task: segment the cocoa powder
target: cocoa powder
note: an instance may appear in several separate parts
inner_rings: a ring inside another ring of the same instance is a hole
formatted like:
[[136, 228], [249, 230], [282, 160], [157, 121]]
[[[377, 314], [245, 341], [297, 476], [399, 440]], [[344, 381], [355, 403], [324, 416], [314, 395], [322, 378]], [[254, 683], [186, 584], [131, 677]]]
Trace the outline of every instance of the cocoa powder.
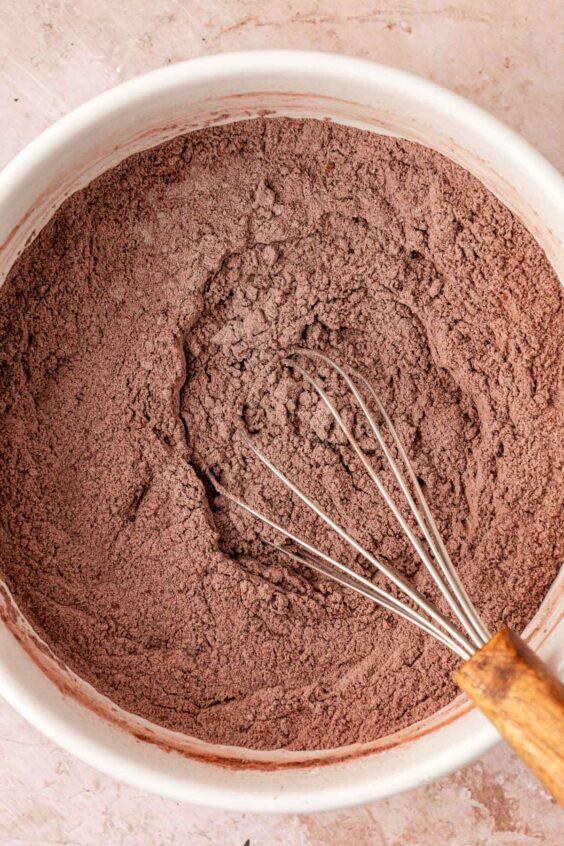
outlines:
[[[541, 602], [562, 558], [558, 532], [563, 444], [558, 364], [563, 342], [561, 289], [541, 249], [516, 218], [473, 177], [438, 154], [416, 145], [318, 121], [257, 120], [198, 132], [132, 157], [69, 199], [17, 262], [0, 296], [0, 462], [2, 575], [37, 631], [74, 670], [126, 709], [206, 740], [257, 748], [312, 749], [371, 740], [430, 714], [456, 694], [450, 674], [457, 661], [446, 649], [373, 604], [266, 549], [260, 539], [276, 537], [215, 492], [204, 474], [211, 467], [230, 490], [383, 585], [385, 581], [349, 551], [259, 465], [235, 431], [243, 423], [266, 453], [364, 545], [411, 577], [418, 589], [435, 598], [428, 578], [315, 394], [280, 361], [295, 345], [326, 351], [370, 376], [398, 428], [462, 579], [491, 630], [506, 624], [521, 630]], [[387, 482], [390, 474], [342, 386], [321, 367], [327, 388]]]

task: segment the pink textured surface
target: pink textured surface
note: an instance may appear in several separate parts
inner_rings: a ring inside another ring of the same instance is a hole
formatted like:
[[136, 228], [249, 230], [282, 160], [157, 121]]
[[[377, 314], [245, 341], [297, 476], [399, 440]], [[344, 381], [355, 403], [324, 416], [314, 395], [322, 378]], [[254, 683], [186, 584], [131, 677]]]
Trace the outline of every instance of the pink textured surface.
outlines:
[[[3, 119], [0, 165], [6, 163], [23, 145], [61, 115], [106, 87], [163, 64], [211, 52], [262, 47], [294, 47], [332, 50], [371, 58], [420, 73], [469, 97], [518, 130], [558, 167], [564, 166], [564, 150], [561, 141], [564, 119], [561, 84], [564, 67], [561, 34], [564, 21], [560, 3], [549, 0], [500, 2], [496, 0], [373, 2], [366, 0], [303, 0], [264, 2], [257, 0], [142, 0], [121, 4], [104, 0], [77, 0], [72, 4], [55, 0], [0, 1], [0, 107]], [[5, 846], [64, 844], [70, 846], [143, 846], [147, 844], [234, 845], [269, 846], [448, 846], [527, 846], [560, 844], [564, 815], [503, 745], [469, 768], [411, 793], [359, 809], [312, 816], [266, 817], [217, 813], [148, 796], [97, 773], [48, 742], [5, 704], [0, 703], [0, 842]]]

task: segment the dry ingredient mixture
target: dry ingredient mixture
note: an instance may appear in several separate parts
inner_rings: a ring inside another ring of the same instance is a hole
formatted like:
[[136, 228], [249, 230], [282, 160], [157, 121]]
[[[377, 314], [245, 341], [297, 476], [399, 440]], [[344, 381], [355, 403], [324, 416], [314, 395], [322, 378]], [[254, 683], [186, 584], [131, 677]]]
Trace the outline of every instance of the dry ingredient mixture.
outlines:
[[[432, 151], [417, 145], [320, 122], [277, 119], [206, 129], [132, 157], [69, 199], [17, 262], [0, 297], [0, 570], [21, 607], [46, 641], [72, 668], [123, 707], [169, 727], [212, 741], [257, 748], [312, 749], [374, 739], [428, 715], [456, 695], [450, 673], [456, 661], [447, 650], [368, 601], [288, 562], [259, 541], [273, 535], [214, 492], [203, 472], [211, 466], [234, 493], [344, 559], [344, 547], [256, 462], [235, 433], [241, 419], [270, 457], [376, 554], [410, 575], [418, 588], [433, 597], [428, 578], [311, 389], [279, 363], [295, 345], [324, 350], [359, 368], [373, 380], [404, 440], [462, 578], [489, 626], [524, 627], [544, 596], [558, 567], [559, 478], [564, 444], [558, 418], [558, 355], [564, 346], [561, 291], [542, 251], [520, 223], [472, 176]], [[379, 469], [384, 464], [339, 384], [328, 378], [327, 385]], [[346, 552], [346, 561], [373, 577], [368, 567]]]

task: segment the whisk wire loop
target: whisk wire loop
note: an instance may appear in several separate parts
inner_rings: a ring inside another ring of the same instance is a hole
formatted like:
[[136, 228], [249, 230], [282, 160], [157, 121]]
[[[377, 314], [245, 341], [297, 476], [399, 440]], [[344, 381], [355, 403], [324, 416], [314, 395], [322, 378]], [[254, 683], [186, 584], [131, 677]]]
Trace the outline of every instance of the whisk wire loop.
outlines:
[[[357, 387], [348, 374], [331, 359], [321, 353], [297, 350], [294, 355], [304, 355], [320, 359], [334, 369], [344, 380], [360, 406], [382, 450], [415, 519], [442, 571], [442, 576], [397, 507], [375, 470], [325, 391], [314, 377], [292, 359], [286, 359], [284, 363], [298, 371], [315, 390], [347, 439], [373, 483], [389, 508], [445, 599], [475, 645], [479, 648], [490, 639], [461, 584], [443, 545], [445, 560], [443, 560], [443, 550], [436, 544], [435, 535], [439, 534], [414, 472], [392, 424], [378, 396], [370, 384], [362, 377], [362, 381], [373, 397], [396, 443], [400, 449], [400, 454], [426, 518], [430, 520], [430, 528], [419, 513], [409, 489], [383, 437], [381, 432]], [[447, 580], [446, 586], [442, 577]]]
[[[449, 648], [465, 661], [489, 640], [489, 634], [461, 582], [436, 525], [414, 470], [394, 426], [374, 388], [363, 375], [352, 369], [345, 369], [324, 354], [313, 350], [295, 349], [283, 363], [297, 372], [311, 385], [330, 413], [430, 575], [461, 627], [463, 632], [395, 570], [365, 548], [292, 481], [244, 434], [243, 439], [248, 448], [265, 467], [343, 540], [400, 590], [415, 607], [407, 604], [273, 520], [227, 490], [210, 471], [208, 477], [219, 493], [297, 546], [298, 552], [262, 538], [265, 543], [290, 559], [305, 565], [343, 585], [356, 591], [408, 621]], [[320, 382], [296, 360], [299, 355], [323, 362], [342, 378], [359, 406], [390, 468], [421, 534], [428, 545], [431, 555], [405, 519], [363, 450]], [[359, 388], [349, 373], [354, 376], [373, 401], [392, 439], [409, 481], [404, 476]]]

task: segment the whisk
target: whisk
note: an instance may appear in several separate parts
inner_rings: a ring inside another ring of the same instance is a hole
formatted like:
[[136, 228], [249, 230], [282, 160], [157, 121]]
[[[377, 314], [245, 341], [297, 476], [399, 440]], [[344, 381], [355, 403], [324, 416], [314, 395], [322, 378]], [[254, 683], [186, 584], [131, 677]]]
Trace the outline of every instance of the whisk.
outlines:
[[[394, 516], [448, 606], [452, 620], [420, 593], [395, 569], [361, 544], [310, 498], [244, 434], [245, 443], [257, 459], [284, 485], [374, 568], [399, 589], [406, 599], [399, 599], [330, 555], [254, 508], [225, 488], [213, 474], [207, 474], [219, 493], [291, 542], [292, 548], [264, 539], [265, 543], [292, 561], [308, 567], [344, 586], [354, 590], [414, 625], [450, 649], [464, 662], [453, 674], [457, 684], [492, 722], [505, 739], [560, 803], [564, 805], [564, 687], [515, 632], [505, 628], [491, 636], [462, 584], [439, 532], [415, 472], [393, 424], [373, 386], [362, 374], [351, 368], [341, 366], [322, 352], [300, 349], [292, 352], [282, 363], [297, 373], [314, 389]], [[304, 365], [304, 361], [325, 365], [343, 381], [366, 421], [369, 430], [385, 458], [405, 502], [405, 510], [417, 530], [412, 529], [382, 481], [366, 453], [320, 382]], [[377, 410], [378, 421], [369, 406], [369, 402]]]

